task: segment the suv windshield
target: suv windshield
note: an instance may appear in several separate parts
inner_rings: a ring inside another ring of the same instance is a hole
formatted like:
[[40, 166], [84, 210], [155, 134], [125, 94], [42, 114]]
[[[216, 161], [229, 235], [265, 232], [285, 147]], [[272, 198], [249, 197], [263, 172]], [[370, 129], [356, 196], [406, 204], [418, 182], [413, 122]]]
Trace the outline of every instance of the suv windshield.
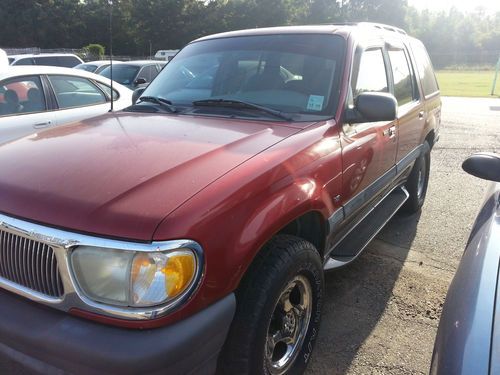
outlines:
[[[113, 68], [113, 80], [123, 85], [131, 85], [133, 82], [136, 75], [139, 70], [138, 66], [122, 64], [114, 64], [112, 70]], [[108, 66], [102, 70], [99, 74], [109, 79], [111, 75], [111, 67]]]
[[[332, 116], [336, 109], [339, 93], [339, 82], [344, 55], [344, 41], [340, 36], [315, 34], [286, 34], [280, 35], [246, 36], [205, 40], [190, 44], [175, 56], [145, 91], [143, 95], [168, 99], [175, 107], [190, 107], [196, 101], [211, 99], [221, 99], [248, 102], [282, 112], [305, 116], [294, 116], [306, 120], [314, 116]], [[202, 109], [207, 111], [208, 105]]]

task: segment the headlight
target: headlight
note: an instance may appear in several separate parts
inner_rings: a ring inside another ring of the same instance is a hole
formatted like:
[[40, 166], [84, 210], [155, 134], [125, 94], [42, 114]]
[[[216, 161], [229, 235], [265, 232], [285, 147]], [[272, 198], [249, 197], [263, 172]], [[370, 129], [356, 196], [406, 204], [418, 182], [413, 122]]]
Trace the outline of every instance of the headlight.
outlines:
[[200, 267], [196, 254], [189, 248], [181, 248], [164, 252], [158, 251], [149, 252], [113, 249], [87, 246], [79, 246], [72, 253], [71, 257], [72, 269], [80, 290], [87, 297], [95, 301], [118, 306], [144, 307], [161, 305], [177, 298], [193, 286]]

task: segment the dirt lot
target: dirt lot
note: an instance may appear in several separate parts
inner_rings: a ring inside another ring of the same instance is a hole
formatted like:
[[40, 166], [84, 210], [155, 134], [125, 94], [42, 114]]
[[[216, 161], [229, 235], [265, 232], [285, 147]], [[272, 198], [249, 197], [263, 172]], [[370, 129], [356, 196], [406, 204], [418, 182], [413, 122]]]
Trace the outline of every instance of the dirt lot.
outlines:
[[[408, 217], [396, 216], [369, 246], [361, 257], [349, 267], [328, 274], [326, 278], [327, 286], [322, 327], [308, 374], [427, 374], [431, 359], [433, 343], [442, 306], [447, 289], [461, 256], [468, 234], [482, 199], [486, 183], [462, 172], [460, 165], [464, 158], [475, 151], [485, 150], [500, 152], [500, 99], [443, 98], [443, 124], [440, 140], [432, 154], [431, 177], [426, 203], [422, 213]], [[0, 363], [0, 373], [21, 375], [28, 373], [9, 363]]]
[[421, 213], [408, 217], [396, 216], [367, 248], [360, 258], [350, 266], [326, 275], [326, 299], [321, 330], [307, 374], [428, 374], [434, 340], [442, 307], [447, 290], [461, 256], [470, 230], [482, 199], [487, 183], [468, 175], [461, 170], [461, 162], [470, 154], [476, 151], [500, 151], [500, 99], [443, 98], [443, 106], [441, 138], [432, 153], [431, 173], [427, 200]]

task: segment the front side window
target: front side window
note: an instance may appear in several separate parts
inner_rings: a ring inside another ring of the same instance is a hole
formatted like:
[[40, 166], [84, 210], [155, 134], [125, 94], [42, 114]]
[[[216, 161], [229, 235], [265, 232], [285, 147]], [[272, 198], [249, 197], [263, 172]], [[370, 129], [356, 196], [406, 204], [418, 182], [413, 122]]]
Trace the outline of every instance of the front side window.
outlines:
[[414, 100], [414, 93], [412, 76], [406, 55], [403, 49], [396, 50], [389, 50], [388, 52], [394, 81], [394, 94], [400, 106], [410, 102]]
[[64, 76], [50, 75], [49, 79], [54, 90], [59, 108], [61, 109], [86, 106], [106, 103], [106, 98], [102, 91], [100, 90], [92, 83], [87, 79], [79, 77], [69, 76]]
[[143, 78], [147, 81], [145, 82], [151, 82], [152, 80], [158, 73], [156, 66], [152, 65], [148, 66], [143, 67], [139, 73], [137, 78]]
[[331, 116], [334, 112], [338, 101], [340, 76], [344, 55], [345, 43], [342, 38], [334, 35], [298, 34], [249, 36], [214, 39], [192, 43], [176, 55], [148, 87], [143, 95], [159, 97], [168, 100], [174, 105], [180, 107], [190, 107], [194, 102], [202, 100], [226, 100], [243, 101], [286, 113], [294, 114], [296, 118], [314, 115]]
[[[139, 67], [137, 66], [122, 64], [113, 64], [112, 70], [113, 80], [123, 85], [132, 85], [139, 70]], [[108, 66], [99, 73], [101, 75], [107, 78], [111, 78], [111, 66]]]
[[41, 112], [46, 110], [46, 104], [42, 86], [39, 76], [26, 76], [24, 77], [19, 77], [6, 80], [0, 83], [0, 116], [15, 115], [29, 113]]
[[377, 48], [375, 49], [367, 50], [362, 53], [357, 74], [356, 83], [354, 87], [354, 97], [363, 92], [388, 92], [388, 83], [386, 71], [383, 54], [381, 48]]

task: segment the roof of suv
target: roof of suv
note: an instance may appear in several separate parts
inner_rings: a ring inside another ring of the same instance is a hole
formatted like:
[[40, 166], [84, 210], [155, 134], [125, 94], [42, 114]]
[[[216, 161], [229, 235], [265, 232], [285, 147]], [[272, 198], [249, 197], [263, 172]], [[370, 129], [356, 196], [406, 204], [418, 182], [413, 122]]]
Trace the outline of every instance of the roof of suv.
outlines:
[[215, 34], [203, 37], [196, 40], [197, 41], [220, 38], [246, 36], [279, 34], [334, 34], [347, 35], [355, 29], [363, 28], [363, 29], [378, 33], [385, 33], [390, 32], [401, 36], [406, 35], [405, 31], [396, 27], [388, 25], [368, 22], [360, 22], [358, 23], [343, 23], [335, 24], [315, 25], [293, 26], [288, 26], [260, 28], [240, 30]]

